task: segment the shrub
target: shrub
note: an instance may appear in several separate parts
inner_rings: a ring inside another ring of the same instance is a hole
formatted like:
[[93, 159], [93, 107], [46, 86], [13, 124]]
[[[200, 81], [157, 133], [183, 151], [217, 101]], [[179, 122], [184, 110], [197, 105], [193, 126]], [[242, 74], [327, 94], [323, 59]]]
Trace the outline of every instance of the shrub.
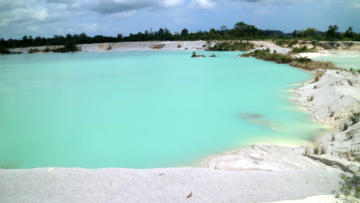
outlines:
[[346, 137], [350, 139], [353, 139], [354, 137], [354, 133], [349, 131], [349, 132], [346, 133]]
[[32, 48], [27, 52], [31, 54], [33, 53], [37, 53], [41, 51], [39, 50], [34, 48], [33, 50]]
[[247, 42], [246, 43], [240, 42], [224, 42], [217, 44], [213, 47], [209, 47], [208, 50], [213, 51], [230, 51], [234, 50], [243, 51], [248, 51], [252, 49], [254, 49], [254, 44]]
[[192, 56], [196, 56], [196, 52], [194, 51]]
[[309, 102], [313, 101], [314, 97], [313, 95], [312, 95], [308, 97], [308, 102]]
[[352, 123], [353, 125], [359, 122], [360, 118], [360, 112], [356, 112], [351, 114], [353, 115], [349, 117], [349, 119]]
[[320, 79], [324, 74], [324, 73], [325, 72], [321, 71], [317, 73], [316, 72], [315, 81], [313, 82], [318, 82]]
[[50, 52], [51, 51], [49, 47], [47, 47], [42, 51], [45, 52]]
[[6, 49], [1, 46], [0, 47], [0, 54], [10, 54], [11, 52], [10, 51]]
[[74, 44], [76, 43], [70, 42], [68, 42], [65, 46], [65, 47], [57, 49], [54, 49], [53, 52], [57, 52], [62, 53], [71, 52], [80, 51], [78, 47]]
[[295, 61], [302, 63], [307, 63], [312, 61], [312, 59], [305, 57], [300, 57], [302, 56], [294, 58], [294, 62]]
[[320, 44], [320, 46], [321, 46], [325, 49], [331, 49], [333, 48], [329, 45], [325, 44]]
[[343, 129], [341, 130], [346, 131], [348, 128], [348, 123], [345, 122], [343, 125]]
[[298, 40], [291, 40], [293, 41], [289, 42], [288, 47], [292, 47], [293, 45], [298, 43]]

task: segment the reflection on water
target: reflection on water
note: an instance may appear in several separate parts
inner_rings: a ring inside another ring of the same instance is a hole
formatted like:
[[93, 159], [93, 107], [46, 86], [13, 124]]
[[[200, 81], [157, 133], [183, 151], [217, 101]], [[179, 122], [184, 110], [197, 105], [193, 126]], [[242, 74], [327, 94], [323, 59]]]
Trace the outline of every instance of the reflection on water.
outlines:
[[273, 130], [277, 130], [274, 123], [271, 122], [264, 119], [264, 115], [260, 114], [245, 113], [241, 113], [240, 116], [245, 120], [249, 122], [255, 123], [266, 126]]

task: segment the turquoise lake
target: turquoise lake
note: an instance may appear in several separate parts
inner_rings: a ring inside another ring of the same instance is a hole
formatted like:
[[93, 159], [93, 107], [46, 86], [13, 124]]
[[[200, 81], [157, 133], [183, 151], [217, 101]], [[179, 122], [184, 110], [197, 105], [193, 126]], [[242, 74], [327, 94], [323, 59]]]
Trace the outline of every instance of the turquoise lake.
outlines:
[[343, 68], [349, 69], [353, 68], [354, 69], [360, 69], [360, 56], [354, 56], [350, 57], [344, 56], [339, 56], [334, 55], [330, 56], [324, 56], [314, 57], [313, 60], [320, 61], [329, 61], [333, 62], [336, 66]]
[[299, 145], [328, 130], [315, 121], [310, 113], [295, 101], [296, 95], [288, 90], [300, 87], [300, 83], [313, 78], [309, 73], [286, 65], [263, 61], [252, 58], [236, 58], [240, 52], [196, 52], [207, 56], [214, 53], [218, 58], [191, 58], [191, 51], [176, 51], [170, 52], [155, 51], [149, 52], [38, 54], [8, 55], [0, 56], [0, 164], [6, 161], [16, 163], [18, 168], [63, 167], [103, 168], [107, 167], [144, 168], [190, 166], [199, 166], [204, 159], [255, 143], [279, 143]]

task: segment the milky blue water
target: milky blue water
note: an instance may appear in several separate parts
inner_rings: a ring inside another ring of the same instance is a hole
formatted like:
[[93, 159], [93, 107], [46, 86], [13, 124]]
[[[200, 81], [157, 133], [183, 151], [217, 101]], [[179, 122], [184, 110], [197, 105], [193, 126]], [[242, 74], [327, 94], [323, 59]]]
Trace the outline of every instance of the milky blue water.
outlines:
[[337, 55], [325, 56], [314, 57], [313, 60], [320, 61], [330, 61], [332, 62], [338, 67], [349, 69], [353, 68], [354, 69], [360, 69], [360, 56], [357, 56], [360, 54], [350, 57], [342, 55], [336, 56]]
[[197, 166], [207, 157], [259, 142], [264, 143], [271, 142], [300, 144], [327, 130], [314, 121], [311, 114], [300, 107], [294, 100], [295, 95], [287, 90], [298, 87], [295, 83], [299, 83], [311, 79], [312, 75], [288, 65], [267, 62], [251, 58], [237, 58], [238, 52], [197, 52], [204, 55], [216, 54], [218, 58], [190, 58], [191, 52], [178, 51], [171, 52], [79, 53], [55, 54], [29, 54], [0, 56], [0, 163], [7, 161], [17, 163], [19, 168], [52, 167], [73, 167], [96, 168], [113, 167], [144, 168], [188, 166]]

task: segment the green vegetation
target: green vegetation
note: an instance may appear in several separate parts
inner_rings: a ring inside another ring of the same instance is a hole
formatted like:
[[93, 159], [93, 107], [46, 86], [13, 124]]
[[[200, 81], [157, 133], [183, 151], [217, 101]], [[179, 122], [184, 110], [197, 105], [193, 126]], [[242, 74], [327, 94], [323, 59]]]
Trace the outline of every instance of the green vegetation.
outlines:
[[293, 61], [294, 59], [289, 55], [285, 55], [276, 53], [270, 54], [270, 50], [268, 49], [264, 49], [266, 50], [256, 50], [253, 52], [248, 53], [240, 55], [244, 57], [255, 57], [258, 59], [262, 59], [266, 61], [273, 61], [279, 63], [289, 63]]
[[241, 41], [239, 42], [224, 42], [217, 44], [213, 47], [209, 47], [208, 50], [213, 51], [248, 51], [252, 49], [254, 49], [254, 44], [248, 42], [244, 43]]
[[354, 137], [354, 133], [349, 131], [349, 132], [346, 133], [346, 137], [350, 139], [353, 139]]
[[330, 117], [333, 117], [335, 113], [333, 110], [330, 115]]
[[[348, 128], [348, 123], [345, 122], [343, 125], [343, 129], [341, 130], [346, 131]], [[349, 132], [347, 132], [346, 135], [347, 136]]]
[[308, 52], [313, 52], [316, 50], [310, 49], [309, 49], [305, 46], [304, 46], [301, 48], [294, 47], [290, 53], [288, 54], [296, 54]]
[[[288, 54], [281, 54], [275, 53], [271, 54], [269, 49], [265, 49], [267, 50], [256, 50], [253, 52], [247, 53], [240, 55], [243, 57], [255, 57], [258, 59], [262, 59], [266, 61], [273, 61], [279, 63], [288, 63], [293, 66], [299, 68], [301, 68], [307, 70], [312, 71], [320, 69], [324, 70], [329, 69], [340, 69], [337, 67], [331, 62], [312, 61], [312, 60], [306, 57], [293, 57], [292, 55]], [[316, 74], [319, 75], [315, 78], [315, 82], [319, 80], [319, 79], [324, 73], [321, 71]]]
[[313, 101], [314, 97], [313, 95], [312, 95], [308, 97], [308, 102], [309, 102]]
[[214, 54], [213, 54], [208, 57], [218, 57]]
[[28, 53], [33, 54], [31, 53], [35, 53], [42, 52], [40, 50], [36, 49], [30, 49]]
[[0, 54], [10, 54], [11, 52], [1, 46], [0, 47]]
[[75, 52], [80, 50], [78, 48], [74, 43], [70, 42], [66, 44], [65, 47], [52, 50], [54, 52], [64, 53], [69, 52]]
[[[225, 26], [221, 26], [219, 30], [212, 28], [208, 31], [204, 31], [200, 30], [196, 32], [190, 32], [185, 27], [180, 33], [176, 32], [172, 33], [166, 28], [161, 28], [157, 31], [147, 30], [145, 32], [131, 33], [127, 37], [120, 34], [114, 37], [98, 35], [91, 37], [84, 33], [72, 35], [68, 34], [64, 36], [60, 35], [55, 35], [51, 38], [27, 36], [22, 37], [22, 39], [11, 39], [6, 40], [0, 37], [0, 47], [7, 48], [40, 46], [65, 45], [71, 42], [75, 44], [89, 44], [94, 43], [117, 42], [146, 41], [156, 41], [161, 40], [174, 41], [215, 40], [219, 41], [224, 40], [272, 40], [277, 44], [282, 46], [286, 44], [289, 48], [300, 40], [307, 41], [360, 41], [360, 34], [353, 32], [353, 28], [350, 27], [343, 33], [338, 32], [339, 27], [335, 25], [331, 25], [327, 31], [323, 32], [318, 31], [316, 28], [308, 28], [305, 30], [296, 30], [292, 33], [284, 33], [280, 31], [272, 30], [259, 30], [256, 26], [247, 24], [243, 22], [237, 22], [232, 29], [229, 29]], [[2, 48], [0, 53], [5, 53]], [[331, 47], [324, 45], [326, 49]]]
[[[348, 197], [353, 197], [359, 199], [360, 197], [360, 176], [353, 174], [351, 175], [353, 176], [346, 174], [348, 173], [341, 173], [340, 176], [340, 178], [344, 181], [340, 190], [345, 197], [350, 198]], [[349, 164], [351, 165], [346, 166], [346, 171], [350, 171], [351, 167], [352, 168], [356, 166], [353, 164]], [[336, 198], [339, 198], [339, 194], [338, 195], [337, 193]], [[358, 172], [360, 172], [360, 166], [358, 169]], [[358, 160], [359, 160], [357, 156], [356, 158]]]
[[51, 51], [49, 47], [47, 47], [42, 51], [46, 53]]
[[356, 112], [351, 114], [353, 115], [349, 117], [349, 119], [352, 123], [353, 125], [359, 122], [360, 118], [360, 112]]

